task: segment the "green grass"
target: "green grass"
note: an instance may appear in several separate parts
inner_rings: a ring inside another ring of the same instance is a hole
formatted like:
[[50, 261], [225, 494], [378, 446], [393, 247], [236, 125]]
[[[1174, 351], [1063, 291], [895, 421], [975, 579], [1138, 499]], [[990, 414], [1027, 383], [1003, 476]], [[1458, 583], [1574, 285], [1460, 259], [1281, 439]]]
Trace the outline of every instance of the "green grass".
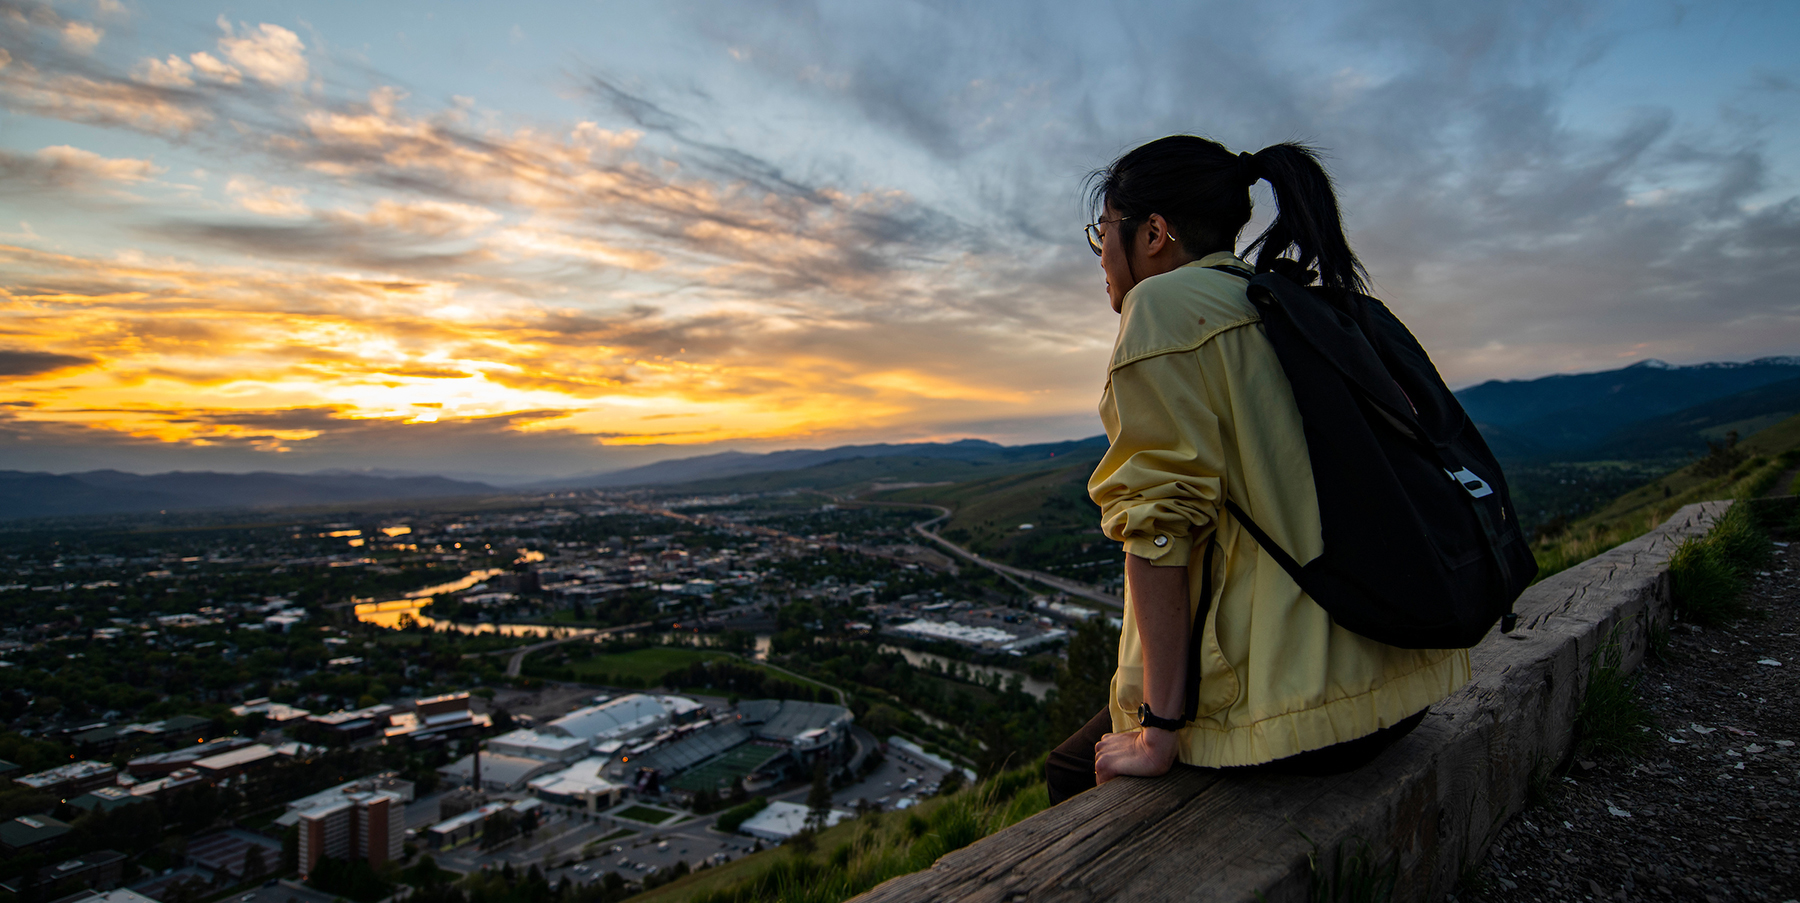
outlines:
[[673, 810], [669, 810], [643, 805], [634, 805], [626, 809], [610, 813], [611, 817], [629, 819], [654, 825], [658, 825], [678, 814]]
[[947, 797], [933, 799], [904, 812], [870, 814], [824, 831], [807, 843], [794, 843], [747, 857], [716, 869], [706, 869], [634, 899], [634, 903], [751, 903], [838, 903], [894, 877], [927, 868], [940, 857], [1043, 810], [1048, 804], [1040, 760]]
[[1575, 720], [1575, 743], [1578, 756], [1599, 752], [1626, 755], [1642, 751], [1652, 736], [1644, 730], [1652, 725], [1652, 718], [1638, 698], [1638, 677], [1625, 670], [1619, 638], [1625, 623], [1614, 627], [1590, 659], [1587, 686]]
[[1302, 833], [1301, 837], [1313, 848], [1308, 854], [1309, 876], [1308, 903], [1385, 903], [1393, 898], [1398, 877], [1399, 865], [1397, 857], [1383, 864], [1377, 861], [1369, 843], [1359, 837], [1340, 842], [1327, 861], [1315, 842]]
[[1741, 446], [1754, 456], [1726, 475], [1704, 476], [1698, 461], [1623, 495], [1605, 507], [1574, 524], [1560, 536], [1534, 543], [1533, 550], [1538, 562], [1540, 580], [1655, 529], [1683, 506], [1701, 501], [1758, 498], [1773, 489], [1780, 476], [1800, 461], [1800, 416], [1792, 417], [1749, 438]]
[[[1085, 484], [1099, 458], [1100, 450], [1091, 450], [1059, 459], [1056, 468], [1006, 474], [945, 486], [920, 487], [883, 493], [870, 498], [896, 502], [933, 504], [952, 509], [952, 515], [936, 527], [942, 537], [991, 558], [1021, 566], [1059, 572], [1073, 565], [1092, 565], [1066, 571], [1072, 579], [1093, 581], [1116, 573], [1115, 560], [1123, 562], [1117, 546], [1098, 534], [1099, 510], [1088, 498]], [[1034, 525], [1032, 530], [1019, 530], [1021, 523]]]
[[570, 666], [578, 680], [599, 683], [612, 683], [615, 676], [625, 676], [640, 682], [640, 686], [653, 686], [670, 671], [687, 667], [695, 662], [729, 658], [725, 653], [690, 649], [663, 647], [653, 647], [621, 653], [602, 653], [585, 660], [572, 662]]
[[745, 743], [731, 749], [714, 759], [685, 772], [671, 782], [670, 786], [675, 789], [688, 791], [717, 790], [746, 775], [782, 751], [750, 743]]
[[1036, 530], [1069, 527], [1091, 528], [1098, 523], [1098, 510], [1087, 498], [1085, 482], [1096, 461], [1087, 459], [1049, 471], [1005, 475], [947, 486], [898, 490], [878, 496], [886, 500], [929, 503], [951, 508], [954, 515], [941, 525], [941, 530], [965, 529], [975, 536], [973, 543], [1005, 541], [1016, 536], [1018, 524], [1033, 523]]
[[1705, 537], [1692, 537], [1684, 541], [1673, 554], [1670, 561], [1673, 600], [1680, 617], [1710, 626], [1724, 624], [1744, 615], [1747, 610], [1740, 597], [1749, 574], [1763, 565], [1772, 549], [1769, 537], [1763, 530], [1750, 503], [1741, 500], [1720, 517]]
[[716, 827], [720, 830], [729, 833], [738, 831], [743, 822], [755, 816], [768, 806], [768, 799], [763, 796], [757, 796], [722, 813], [716, 821]]

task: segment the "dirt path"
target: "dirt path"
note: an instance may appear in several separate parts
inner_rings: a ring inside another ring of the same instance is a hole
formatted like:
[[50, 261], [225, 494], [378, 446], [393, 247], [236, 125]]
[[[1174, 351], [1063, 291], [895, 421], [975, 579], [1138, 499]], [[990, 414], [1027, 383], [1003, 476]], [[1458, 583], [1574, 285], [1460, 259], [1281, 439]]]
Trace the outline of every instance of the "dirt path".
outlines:
[[1791, 488], [1797, 475], [1800, 475], [1800, 465], [1782, 473], [1763, 497], [1768, 498], [1793, 494]]
[[1640, 670], [1639, 697], [1652, 714], [1654, 728], [1644, 751], [1634, 757], [1582, 757], [1546, 780], [1540, 802], [1512, 819], [1498, 835], [1487, 861], [1450, 896], [1461, 903], [1472, 901], [1793, 901], [1800, 898], [1800, 612], [1800, 543], [1777, 549], [1766, 570], [1754, 578], [1745, 600], [1758, 612], [1722, 630], [1677, 623], [1667, 650]]

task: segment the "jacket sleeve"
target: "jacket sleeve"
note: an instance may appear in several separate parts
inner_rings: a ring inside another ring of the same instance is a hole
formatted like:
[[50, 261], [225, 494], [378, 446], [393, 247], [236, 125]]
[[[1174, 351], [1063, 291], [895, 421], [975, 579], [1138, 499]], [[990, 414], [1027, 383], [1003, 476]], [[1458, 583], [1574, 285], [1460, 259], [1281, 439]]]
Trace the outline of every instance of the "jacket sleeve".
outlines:
[[1111, 405], [1118, 432], [1089, 482], [1089, 495], [1102, 510], [1102, 532], [1123, 545], [1124, 551], [1163, 566], [1187, 566], [1193, 545], [1215, 521], [1224, 471], [1224, 453], [1218, 418], [1209, 405], [1196, 351], [1157, 354], [1113, 369], [1103, 404]]

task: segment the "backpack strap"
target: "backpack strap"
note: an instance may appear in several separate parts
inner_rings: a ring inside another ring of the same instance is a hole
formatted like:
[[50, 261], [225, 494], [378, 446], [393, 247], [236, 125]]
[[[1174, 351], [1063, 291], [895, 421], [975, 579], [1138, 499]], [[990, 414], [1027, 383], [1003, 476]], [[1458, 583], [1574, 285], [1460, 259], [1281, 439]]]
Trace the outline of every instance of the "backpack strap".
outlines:
[[1182, 720], [1188, 724], [1197, 718], [1198, 690], [1200, 679], [1200, 648], [1204, 631], [1204, 626], [1212, 605], [1213, 585], [1213, 555], [1216, 545], [1217, 526], [1208, 538], [1202, 564], [1203, 574], [1200, 604], [1193, 621], [1188, 658], [1186, 698]]
[[1261, 548], [1275, 560], [1298, 584], [1302, 583], [1302, 566], [1288, 553], [1282, 548], [1240, 507], [1230, 499], [1226, 499], [1224, 504], [1233, 517], [1237, 519], [1252, 536]]
[[[1251, 518], [1233, 501], [1226, 499], [1224, 503], [1227, 509], [1253, 537], [1258, 544], [1304, 590], [1305, 586], [1301, 576], [1303, 567], [1282, 548]], [[1492, 521], [1481, 506], [1471, 506], [1488, 540], [1488, 548], [1504, 579], [1511, 580], [1511, 570], [1500, 550], [1500, 541]], [[1510, 633], [1516, 626], [1518, 619], [1513, 601], [1509, 601], [1500, 621], [1501, 633]], [[1211, 577], [1209, 568], [1206, 579]], [[1212, 552], [1209, 544], [1208, 555]]]

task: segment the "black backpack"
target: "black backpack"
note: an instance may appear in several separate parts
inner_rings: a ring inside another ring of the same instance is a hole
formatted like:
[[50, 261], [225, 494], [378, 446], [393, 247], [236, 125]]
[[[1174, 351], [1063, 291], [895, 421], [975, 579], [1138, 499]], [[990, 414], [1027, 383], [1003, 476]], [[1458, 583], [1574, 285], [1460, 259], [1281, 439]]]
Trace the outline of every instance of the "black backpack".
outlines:
[[[1535, 577], [1538, 566], [1519, 528], [1499, 463], [1416, 339], [1380, 301], [1364, 295], [1300, 285], [1278, 271], [1252, 275], [1236, 267], [1215, 267], [1249, 279], [1248, 293], [1294, 392], [1309, 449], [1322, 527], [1323, 553], [1303, 565], [1281, 548], [1236, 502], [1226, 498], [1225, 509], [1336, 623], [1367, 638], [1404, 648], [1462, 648], [1476, 645], [1498, 620], [1504, 633], [1516, 625], [1513, 602]], [[1211, 601], [1211, 543], [1204, 560], [1204, 599]]]

